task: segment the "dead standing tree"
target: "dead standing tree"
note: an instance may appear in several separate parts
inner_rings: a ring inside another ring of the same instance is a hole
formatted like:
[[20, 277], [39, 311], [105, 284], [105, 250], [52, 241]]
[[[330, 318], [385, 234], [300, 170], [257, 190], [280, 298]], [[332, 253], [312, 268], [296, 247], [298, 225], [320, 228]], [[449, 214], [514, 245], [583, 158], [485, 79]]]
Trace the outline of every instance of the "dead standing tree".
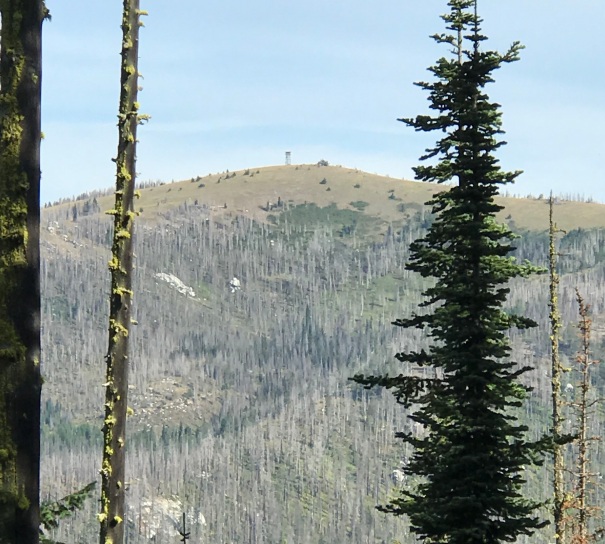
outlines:
[[594, 406], [602, 400], [591, 396], [591, 368], [600, 361], [592, 359], [591, 346], [591, 340], [592, 320], [590, 316], [590, 306], [586, 304], [578, 289], [576, 289], [576, 297], [579, 308], [579, 320], [578, 325], [581, 341], [580, 348], [576, 357], [579, 375], [578, 387], [579, 391], [578, 397], [572, 404], [578, 412], [577, 421], [577, 455], [574, 468], [575, 482], [575, 492], [573, 498], [570, 502], [570, 507], [574, 512], [570, 519], [571, 531], [571, 544], [587, 544], [596, 540], [598, 536], [602, 536], [603, 530], [591, 531], [589, 524], [590, 519], [599, 508], [590, 504], [590, 487], [594, 487], [594, 480], [595, 474], [590, 471], [591, 454], [590, 447], [591, 442], [599, 439], [599, 437], [589, 435], [590, 416], [594, 416]]
[[553, 217], [553, 197], [551, 192], [549, 203], [549, 309], [552, 373], [551, 379], [553, 434], [554, 439], [553, 452], [554, 459], [553, 464], [553, 479], [554, 503], [553, 514], [555, 525], [555, 543], [560, 544], [566, 544], [564, 471], [565, 467], [564, 456], [565, 441], [563, 439], [563, 425], [564, 419], [562, 411], [564, 404], [561, 391], [561, 381], [564, 370], [560, 360], [559, 348], [560, 330], [562, 326], [558, 300], [559, 288], [559, 275], [557, 271], [557, 261], [556, 238], [558, 230]]
[[133, 252], [132, 243], [134, 213], [136, 148], [137, 125], [145, 118], [138, 113], [138, 39], [141, 13], [138, 0], [124, 0], [122, 27], [123, 32], [120, 101], [118, 119], [119, 134], [118, 151], [115, 162], [117, 167], [115, 201], [115, 208], [106, 213], [114, 216], [114, 226], [112, 256], [109, 266], [111, 273], [111, 281], [108, 352], [106, 358], [106, 385], [103, 456], [101, 472], [102, 480], [100, 522], [100, 544], [122, 544], [124, 540], [125, 494], [125, 428], [127, 412], [128, 370], [128, 339], [131, 320]]

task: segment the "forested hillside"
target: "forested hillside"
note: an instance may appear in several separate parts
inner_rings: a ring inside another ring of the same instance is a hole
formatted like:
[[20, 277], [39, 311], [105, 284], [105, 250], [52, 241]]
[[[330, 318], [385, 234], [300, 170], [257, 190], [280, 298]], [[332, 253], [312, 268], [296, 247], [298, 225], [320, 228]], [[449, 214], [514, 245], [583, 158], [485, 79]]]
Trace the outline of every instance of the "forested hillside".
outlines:
[[[135, 238], [136, 265], [134, 326], [131, 355], [128, 469], [129, 542], [178, 542], [182, 511], [186, 512], [194, 543], [372, 543], [411, 542], [404, 520], [376, 512], [374, 506], [387, 501], [393, 488], [402, 484], [401, 466], [409, 452], [394, 437], [395, 430], [416, 432], [390, 394], [364, 390], [347, 379], [358, 372], [402, 372], [393, 353], [422, 347], [423, 335], [392, 327], [394, 318], [408, 316], [419, 303], [423, 280], [405, 269], [411, 240], [417, 239], [431, 222], [431, 213], [421, 205], [436, 189], [432, 185], [385, 178], [339, 167], [303, 165], [221, 173], [170, 184], [150, 184], [142, 189]], [[59, 497], [97, 478], [100, 464], [109, 249], [112, 222], [102, 211], [109, 207], [109, 197], [99, 193], [44, 208], [42, 226], [43, 388], [42, 497]], [[599, 204], [559, 201], [555, 208], [556, 222], [567, 231], [561, 235], [561, 307], [564, 323], [562, 354], [571, 362], [577, 348], [575, 286], [582, 290], [595, 319], [593, 343], [597, 356], [602, 343], [605, 284], [605, 210]], [[537, 276], [511, 284], [510, 308], [539, 322], [539, 328], [512, 335], [514, 360], [537, 367], [525, 379], [535, 388], [526, 407], [527, 421], [536, 435], [548, 427], [550, 358], [547, 325], [547, 276]], [[547, 200], [507, 198], [501, 219], [519, 233], [517, 257], [543, 265], [547, 262]], [[62, 524], [56, 536], [69, 542], [95, 542], [97, 505], [91, 500], [86, 509]], [[550, 495], [545, 468], [543, 474], [528, 474], [528, 494], [544, 498]], [[593, 377], [598, 390], [602, 388], [601, 373]], [[546, 542], [544, 533], [533, 537], [531, 542]]]

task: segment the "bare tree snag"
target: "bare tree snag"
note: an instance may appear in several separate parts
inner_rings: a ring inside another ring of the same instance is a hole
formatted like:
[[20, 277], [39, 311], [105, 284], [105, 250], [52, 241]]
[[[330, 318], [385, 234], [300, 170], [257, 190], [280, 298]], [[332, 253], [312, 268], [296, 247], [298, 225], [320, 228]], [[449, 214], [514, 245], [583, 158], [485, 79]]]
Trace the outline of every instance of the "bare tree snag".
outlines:
[[562, 325], [558, 301], [559, 277], [557, 270], [557, 261], [556, 240], [557, 228], [553, 216], [553, 197], [551, 192], [549, 203], [549, 309], [552, 375], [551, 380], [553, 435], [555, 440], [554, 447], [553, 477], [554, 497], [553, 513], [555, 529], [555, 543], [560, 544], [565, 544], [566, 540], [565, 527], [565, 503], [564, 472], [565, 468], [564, 457], [564, 446], [562, 442], [563, 428], [563, 418], [562, 411], [564, 403], [561, 392], [561, 381], [563, 370], [560, 360], [559, 351], [559, 344], [560, 330]]
[[107, 213], [114, 216], [114, 230], [111, 260], [109, 264], [111, 280], [108, 351], [106, 357], [106, 379], [105, 416], [103, 428], [104, 441], [101, 474], [102, 478], [101, 507], [99, 515], [101, 544], [122, 544], [124, 540], [125, 496], [125, 432], [127, 412], [128, 372], [128, 341], [131, 319], [133, 254], [132, 245], [134, 212], [136, 148], [136, 138], [137, 126], [143, 117], [138, 114], [138, 40], [140, 20], [139, 0], [124, 0], [122, 27], [123, 32], [121, 74], [121, 87], [118, 119], [119, 137], [117, 157], [115, 161], [117, 166], [115, 200], [115, 208]]
[[591, 338], [592, 320], [590, 316], [590, 306], [586, 304], [578, 289], [576, 289], [576, 297], [579, 308], [579, 320], [578, 325], [581, 341], [580, 348], [576, 360], [580, 377], [578, 385], [579, 391], [579, 396], [573, 404], [578, 412], [578, 436], [577, 441], [578, 449], [575, 467], [576, 484], [574, 508], [576, 516], [572, 523], [573, 531], [571, 538], [571, 544], [587, 544], [595, 541], [597, 536], [602, 536], [602, 530], [598, 528], [597, 532], [591, 532], [589, 525], [589, 520], [599, 508], [590, 504], [589, 493], [589, 488], [595, 484], [594, 478], [595, 474], [590, 471], [591, 454], [590, 447], [590, 442], [600, 438], [595, 436], [589, 436], [589, 427], [590, 417], [595, 415], [593, 407], [601, 400], [591, 398], [591, 369], [593, 365], [598, 364], [597, 360], [592, 359], [591, 348]]

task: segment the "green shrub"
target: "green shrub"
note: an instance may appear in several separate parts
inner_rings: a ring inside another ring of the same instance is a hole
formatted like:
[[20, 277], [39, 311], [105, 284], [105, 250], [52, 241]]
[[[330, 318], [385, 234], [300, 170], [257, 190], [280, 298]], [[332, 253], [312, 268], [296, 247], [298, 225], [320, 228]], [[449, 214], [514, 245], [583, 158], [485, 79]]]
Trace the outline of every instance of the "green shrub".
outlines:
[[350, 202], [350, 206], [360, 211], [363, 211], [369, 204], [368, 202], [357, 200], [359, 201]]

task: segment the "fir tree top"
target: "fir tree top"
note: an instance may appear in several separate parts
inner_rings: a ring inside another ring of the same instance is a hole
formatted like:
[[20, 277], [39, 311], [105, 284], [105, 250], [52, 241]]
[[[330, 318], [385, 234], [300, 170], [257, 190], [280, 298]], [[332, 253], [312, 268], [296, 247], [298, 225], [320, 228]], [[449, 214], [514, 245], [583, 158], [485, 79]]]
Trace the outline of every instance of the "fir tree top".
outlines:
[[439, 59], [436, 64], [428, 69], [437, 79], [433, 82], [416, 82], [418, 86], [429, 92], [430, 109], [438, 111], [438, 115], [419, 115], [414, 118], [399, 119], [419, 131], [431, 131], [438, 130], [446, 133], [433, 148], [427, 149], [421, 160], [437, 157], [441, 160], [436, 165], [415, 167], [416, 180], [423, 181], [447, 182], [457, 178], [460, 185], [465, 185], [471, 175], [474, 181], [480, 181], [497, 191], [495, 184], [511, 183], [521, 172], [503, 173], [492, 153], [506, 142], [496, 140], [496, 135], [502, 134], [499, 104], [491, 103], [483, 90], [486, 85], [494, 81], [491, 74], [503, 64], [516, 61], [523, 46], [516, 41], [504, 55], [495, 51], [481, 51], [480, 44], [487, 39], [481, 32], [480, 25], [482, 21], [476, 10], [476, 2], [472, 0], [452, 0], [448, 3], [451, 12], [442, 16], [450, 33], [435, 34], [431, 37], [437, 42], [452, 45], [452, 57]]

